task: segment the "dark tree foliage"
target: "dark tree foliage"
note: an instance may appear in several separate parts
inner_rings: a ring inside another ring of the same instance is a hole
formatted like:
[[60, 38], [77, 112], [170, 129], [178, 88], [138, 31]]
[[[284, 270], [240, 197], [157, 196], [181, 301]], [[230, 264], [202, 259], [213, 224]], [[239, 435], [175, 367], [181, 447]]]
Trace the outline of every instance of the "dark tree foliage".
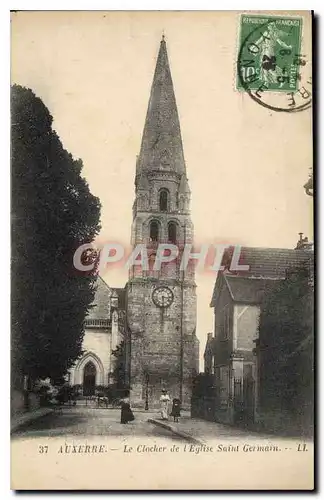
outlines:
[[125, 341], [122, 341], [116, 348], [116, 349], [111, 351], [116, 360], [115, 368], [113, 372], [113, 377], [116, 383], [118, 389], [124, 389], [126, 384], [126, 350]]
[[260, 401], [263, 406], [279, 406], [283, 409], [294, 411], [307, 401], [311, 402], [313, 398], [313, 300], [312, 263], [310, 259], [302, 265], [289, 271], [285, 280], [279, 281], [277, 287], [265, 296], [261, 309], [259, 332], [260, 373], [260, 386], [261, 390]]
[[[34, 378], [45, 377], [60, 378], [81, 354], [85, 316], [94, 297], [96, 274], [77, 271], [73, 266], [73, 254], [80, 244], [91, 242], [100, 230], [100, 201], [91, 194], [87, 183], [81, 175], [82, 161], [74, 159], [63, 147], [61, 141], [52, 127], [52, 117], [42, 101], [29, 89], [14, 85], [11, 92], [12, 137], [12, 334], [14, 361], [23, 373]], [[89, 255], [84, 259], [92, 260], [93, 256]]]

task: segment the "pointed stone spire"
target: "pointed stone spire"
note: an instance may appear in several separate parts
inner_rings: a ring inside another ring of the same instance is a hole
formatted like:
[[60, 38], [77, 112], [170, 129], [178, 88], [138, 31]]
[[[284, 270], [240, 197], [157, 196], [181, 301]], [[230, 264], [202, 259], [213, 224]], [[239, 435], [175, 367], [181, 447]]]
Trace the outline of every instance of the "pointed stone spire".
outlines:
[[182, 175], [185, 171], [185, 165], [179, 120], [172, 79], [169, 64], [164, 34], [163, 33], [155, 70], [143, 134], [140, 153], [137, 162], [137, 174], [139, 175], [148, 170], [155, 170], [172, 171]]

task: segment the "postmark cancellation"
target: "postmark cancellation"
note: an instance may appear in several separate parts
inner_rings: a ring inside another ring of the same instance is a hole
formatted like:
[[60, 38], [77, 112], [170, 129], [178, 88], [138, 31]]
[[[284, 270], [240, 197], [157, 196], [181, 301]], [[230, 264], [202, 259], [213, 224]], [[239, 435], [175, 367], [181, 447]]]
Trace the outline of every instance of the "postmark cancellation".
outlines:
[[239, 50], [237, 61], [236, 87], [238, 91], [248, 93], [253, 100], [265, 107], [275, 111], [294, 112], [310, 108], [312, 97], [312, 70], [310, 50], [303, 43], [303, 17], [292, 17], [242, 14], [240, 17]]

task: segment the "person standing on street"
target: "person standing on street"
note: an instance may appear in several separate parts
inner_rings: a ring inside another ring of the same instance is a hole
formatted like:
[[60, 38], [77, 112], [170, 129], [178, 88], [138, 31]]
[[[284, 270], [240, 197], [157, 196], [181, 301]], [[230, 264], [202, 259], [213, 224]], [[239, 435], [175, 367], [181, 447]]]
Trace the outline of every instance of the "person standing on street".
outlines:
[[121, 424], [125, 424], [135, 419], [134, 415], [131, 409], [129, 395], [129, 393], [126, 393], [125, 397], [121, 399]]
[[181, 409], [181, 403], [180, 399], [176, 398], [174, 398], [172, 402], [172, 405], [171, 416], [173, 416], [174, 420], [174, 422], [179, 422], [180, 413]]
[[168, 420], [168, 412], [169, 408], [170, 398], [167, 392], [167, 390], [163, 389], [162, 392], [162, 394], [160, 398], [161, 408], [161, 416], [163, 420]]

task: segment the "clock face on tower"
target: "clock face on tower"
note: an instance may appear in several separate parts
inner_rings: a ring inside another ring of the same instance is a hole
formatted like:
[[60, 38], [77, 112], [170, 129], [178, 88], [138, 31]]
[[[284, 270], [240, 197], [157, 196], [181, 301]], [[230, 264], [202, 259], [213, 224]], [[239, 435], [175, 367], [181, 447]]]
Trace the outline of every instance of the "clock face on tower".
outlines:
[[167, 287], [163, 286], [155, 288], [152, 294], [152, 299], [155, 305], [159, 307], [164, 308], [169, 307], [172, 303], [174, 299], [173, 293], [171, 289]]

